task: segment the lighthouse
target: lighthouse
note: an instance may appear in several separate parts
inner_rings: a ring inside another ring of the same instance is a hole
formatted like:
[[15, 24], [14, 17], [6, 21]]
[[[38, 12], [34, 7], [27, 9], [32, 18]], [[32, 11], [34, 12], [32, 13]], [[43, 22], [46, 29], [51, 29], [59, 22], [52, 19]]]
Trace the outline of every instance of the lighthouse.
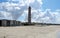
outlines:
[[28, 10], [28, 23], [31, 24], [31, 7], [29, 5]]

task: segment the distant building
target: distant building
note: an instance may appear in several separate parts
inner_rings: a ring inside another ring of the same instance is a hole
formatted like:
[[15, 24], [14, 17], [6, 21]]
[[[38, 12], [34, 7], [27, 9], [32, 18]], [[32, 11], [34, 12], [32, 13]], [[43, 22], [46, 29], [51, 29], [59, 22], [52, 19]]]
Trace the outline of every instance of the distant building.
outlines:
[[2, 19], [4, 20], [0, 20], [0, 26], [19, 26], [23, 24], [19, 21], [14, 20], [10, 20]]

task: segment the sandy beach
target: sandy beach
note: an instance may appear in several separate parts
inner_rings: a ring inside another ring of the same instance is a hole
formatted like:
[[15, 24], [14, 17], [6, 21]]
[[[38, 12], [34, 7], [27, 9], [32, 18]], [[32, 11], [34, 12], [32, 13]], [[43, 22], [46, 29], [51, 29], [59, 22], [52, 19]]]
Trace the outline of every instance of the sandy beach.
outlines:
[[60, 26], [54, 26], [50, 25], [52, 26], [23, 26], [11, 27], [0, 27], [0, 38], [59, 38], [60, 32]]

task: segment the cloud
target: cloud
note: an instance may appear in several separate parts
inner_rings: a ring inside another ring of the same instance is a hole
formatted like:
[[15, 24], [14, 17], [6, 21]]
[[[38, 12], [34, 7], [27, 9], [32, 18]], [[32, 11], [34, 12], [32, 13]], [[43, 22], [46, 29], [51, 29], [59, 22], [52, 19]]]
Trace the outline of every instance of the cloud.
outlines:
[[[28, 17], [27, 13], [28, 15], [28, 6], [31, 6], [32, 8], [32, 22], [38, 22], [51, 23], [59, 23], [60, 21], [60, 9], [54, 10], [56, 11], [51, 11], [51, 9], [47, 9], [43, 11], [42, 9], [41, 11], [41, 7], [43, 3], [43, 1], [41, 0], [8, 0], [8, 2], [4, 2], [0, 3], [0, 19], [11, 19], [18, 20], [22, 21], [20, 20], [25, 21], [29, 21], [26, 19], [28, 19], [27, 15]], [[38, 6], [39, 6], [39, 7], [38, 8]], [[48, 14], [49, 14], [49, 15], [48, 16]], [[22, 17], [23, 17], [23, 18], [22, 19]]]
[[[8, 13], [5, 11], [0, 11], [0, 17], [1, 19], [5, 19], [12, 20], [13, 18], [11, 14], [12, 13]], [[8, 18], [7, 19], [7, 17], [8, 17]]]
[[[25, 7], [21, 7], [20, 5], [14, 3], [4, 2], [2, 3], [0, 3], [1, 6], [0, 7], [1, 7], [0, 10], [0, 11], [4, 11], [8, 13], [12, 13], [11, 14], [13, 18], [13, 19], [17, 20], [16, 19], [20, 17], [20, 16], [26, 8]], [[8, 18], [8, 17], [7, 16], [7, 18]]]
[[[45, 11], [32, 9], [31, 13], [32, 11], [32, 17], [31, 15], [32, 19], [32, 22], [36, 22], [43, 23], [59, 23], [60, 21], [60, 15], [59, 11], [54, 10], [56, 11], [51, 11], [51, 9], [46, 9]], [[28, 11], [27, 10], [25, 11], [23, 16], [26, 15], [24, 19], [26, 19], [23, 21], [28, 21], [28, 16], [27, 18]]]
[[[41, 11], [39, 13], [36, 17], [39, 17], [35, 20], [40, 22], [44, 22], [44, 23], [59, 23], [60, 22], [60, 14], [59, 11], [52, 11], [48, 9], [44, 11], [43, 12]], [[49, 15], [49, 16], [46, 16], [45, 14]], [[41, 12], [43, 13], [41, 14]], [[47, 11], [49, 11], [47, 12]], [[50, 14], [50, 15], [49, 15]]]
[[[24, 12], [24, 10], [27, 10], [27, 6], [31, 4], [34, 4], [35, 1], [38, 1], [36, 0], [8, 0], [8, 2], [4, 2], [0, 3], [0, 8], [1, 6], [0, 11], [2, 11], [6, 12], [6, 14], [10, 13], [14, 20], [15, 18], [17, 20]], [[7, 18], [9, 17], [7, 16], [6, 16]], [[2, 15], [3, 15], [3, 14], [2, 13]]]

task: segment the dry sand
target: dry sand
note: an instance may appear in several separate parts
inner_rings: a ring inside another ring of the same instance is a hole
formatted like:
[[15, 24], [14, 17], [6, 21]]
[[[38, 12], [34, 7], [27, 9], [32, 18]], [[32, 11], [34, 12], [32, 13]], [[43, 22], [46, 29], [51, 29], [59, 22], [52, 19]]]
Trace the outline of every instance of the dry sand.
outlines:
[[16, 26], [18, 27], [0, 27], [0, 38], [59, 38], [60, 36], [59, 37], [60, 33], [60, 26], [18, 26], [20, 27]]

